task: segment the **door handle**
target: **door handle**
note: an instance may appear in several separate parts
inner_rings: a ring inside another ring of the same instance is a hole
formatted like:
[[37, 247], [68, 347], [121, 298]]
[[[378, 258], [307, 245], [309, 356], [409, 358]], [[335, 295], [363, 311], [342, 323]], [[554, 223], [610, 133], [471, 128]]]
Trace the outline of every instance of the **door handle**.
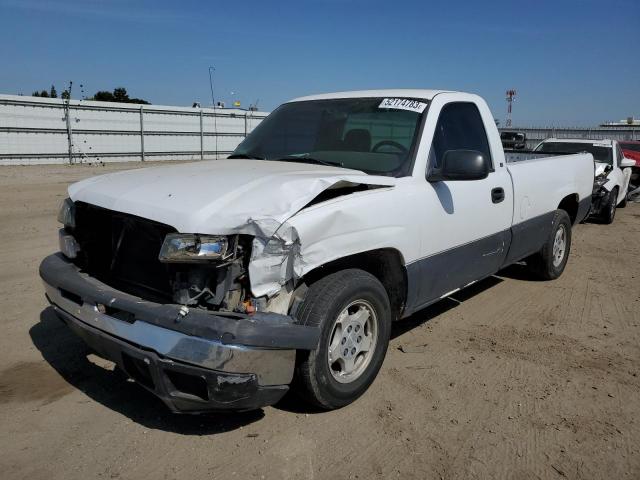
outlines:
[[493, 203], [499, 203], [503, 201], [505, 197], [504, 189], [500, 187], [496, 187], [491, 190], [491, 198]]

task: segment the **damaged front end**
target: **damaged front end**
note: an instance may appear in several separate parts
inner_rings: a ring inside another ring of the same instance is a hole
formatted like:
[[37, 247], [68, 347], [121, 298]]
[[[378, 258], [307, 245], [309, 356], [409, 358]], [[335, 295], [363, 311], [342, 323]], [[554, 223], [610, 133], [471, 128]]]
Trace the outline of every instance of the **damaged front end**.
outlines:
[[599, 215], [602, 211], [609, 204], [610, 200], [611, 191], [606, 188], [606, 185], [609, 180], [608, 176], [612, 169], [609, 165], [606, 166], [610, 168], [606, 168], [594, 177], [594, 182], [592, 194], [592, 204], [590, 213], [593, 215]]
[[[58, 316], [100, 355], [113, 361], [132, 378], [163, 400], [172, 411], [195, 413], [225, 409], [251, 409], [275, 403], [285, 394], [292, 379], [297, 350], [311, 350], [318, 344], [318, 328], [298, 325], [283, 306], [284, 315], [266, 312], [267, 298], [257, 299], [252, 294], [249, 279], [249, 264], [258, 248], [261, 258], [276, 258], [285, 249], [292, 250], [276, 235], [264, 243], [251, 234], [235, 234], [220, 236], [178, 233], [171, 227], [153, 221], [80, 202], [65, 201], [60, 218], [65, 225], [59, 236], [61, 252], [45, 258], [39, 268], [48, 298]], [[274, 272], [282, 267], [282, 260], [273, 262]]]
[[219, 236], [177, 233], [172, 227], [131, 215], [105, 209], [81, 202], [75, 202], [74, 226], [65, 226], [65, 233], [72, 236], [77, 243], [77, 251], [73, 262], [93, 277], [121, 291], [152, 301], [177, 304], [214, 311], [245, 313], [256, 312], [256, 300], [251, 294], [248, 271], [254, 242], [253, 235], [239, 234]]

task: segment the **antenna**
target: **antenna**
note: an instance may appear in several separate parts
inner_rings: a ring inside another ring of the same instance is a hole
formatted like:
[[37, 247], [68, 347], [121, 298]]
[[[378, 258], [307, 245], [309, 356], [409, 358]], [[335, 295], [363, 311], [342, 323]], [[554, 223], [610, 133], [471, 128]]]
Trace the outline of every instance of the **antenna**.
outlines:
[[512, 89], [506, 91], [507, 111], [506, 127], [511, 127], [512, 125], [512, 104], [516, 95], [516, 90]]

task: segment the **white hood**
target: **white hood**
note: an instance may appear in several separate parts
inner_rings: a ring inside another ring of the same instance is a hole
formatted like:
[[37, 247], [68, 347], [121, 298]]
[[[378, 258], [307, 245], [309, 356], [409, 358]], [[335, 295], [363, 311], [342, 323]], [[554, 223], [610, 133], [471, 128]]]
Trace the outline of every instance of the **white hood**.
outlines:
[[359, 171], [336, 167], [288, 162], [235, 159], [207, 161], [118, 172], [87, 179], [69, 186], [69, 195], [73, 201], [81, 201], [112, 210], [130, 214], [157, 221], [172, 226], [181, 232], [219, 234], [240, 233], [255, 233], [263, 236], [272, 235], [279, 226], [323, 191], [335, 186], [358, 184], [394, 186], [397, 180], [391, 177], [367, 175]]

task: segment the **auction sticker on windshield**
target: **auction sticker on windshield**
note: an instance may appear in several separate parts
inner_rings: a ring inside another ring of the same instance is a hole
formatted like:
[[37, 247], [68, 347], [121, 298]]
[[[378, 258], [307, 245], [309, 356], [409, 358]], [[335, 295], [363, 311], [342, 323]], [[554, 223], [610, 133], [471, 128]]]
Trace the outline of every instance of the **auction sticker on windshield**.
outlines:
[[412, 111], [419, 113], [423, 112], [427, 106], [427, 103], [418, 101], [418, 100], [398, 98], [385, 98], [380, 104], [378, 108], [397, 109]]

